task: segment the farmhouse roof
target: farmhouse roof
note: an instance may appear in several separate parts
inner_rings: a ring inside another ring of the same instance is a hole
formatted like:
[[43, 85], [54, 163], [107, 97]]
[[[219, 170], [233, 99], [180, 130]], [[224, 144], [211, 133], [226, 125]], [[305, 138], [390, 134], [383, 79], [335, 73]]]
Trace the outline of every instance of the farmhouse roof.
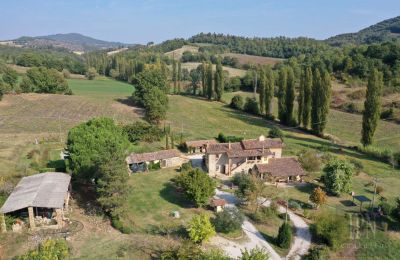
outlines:
[[226, 202], [225, 199], [212, 199], [210, 204], [212, 207], [223, 206], [227, 203]]
[[254, 149], [252, 150], [231, 150], [227, 151], [228, 158], [235, 158], [248, 157], [261, 156], [265, 156], [272, 155], [271, 151], [268, 149]]
[[186, 141], [186, 146], [189, 147], [200, 147], [209, 145], [213, 144], [217, 144], [217, 141], [213, 139], [211, 140], [198, 140], [190, 141]]
[[248, 150], [255, 149], [259, 149], [266, 148], [264, 149], [273, 148], [281, 148], [283, 147], [283, 143], [280, 139], [276, 139], [266, 138], [262, 136], [261, 135], [258, 139], [254, 139], [242, 140], [241, 143], [243, 147], [243, 149]]
[[166, 159], [177, 157], [180, 157], [180, 154], [178, 150], [174, 149], [171, 149], [167, 150], [163, 150], [155, 152], [145, 153], [132, 153], [132, 154], [128, 156], [126, 160], [128, 164], [139, 163], [147, 162], [152, 161]]
[[7, 213], [29, 207], [59, 208], [63, 207], [65, 198], [67, 193], [71, 178], [68, 174], [56, 172], [46, 172], [22, 178], [8, 198], [0, 210], [1, 213]]
[[256, 168], [259, 173], [265, 173], [269, 174], [274, 177], [281, 177], [298, 176], [302, 176], [306, 175], [305, 171], [303, 169], [300, 164], [296, 159], [297, 158], [289, 157], [285, 157], [283, 158], [272, 158], [268, 159], [268, 163], [264, 164], [256, 164]]

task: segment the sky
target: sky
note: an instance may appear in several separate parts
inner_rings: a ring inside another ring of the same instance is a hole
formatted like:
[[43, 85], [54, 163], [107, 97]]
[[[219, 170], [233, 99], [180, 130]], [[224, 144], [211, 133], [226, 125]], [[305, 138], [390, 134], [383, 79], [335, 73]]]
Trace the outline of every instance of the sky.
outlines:
[[331, 36], [343, 33], [354, 32], [383, 20], [400, 15], [400, 0], [394, 0], [107, 0], [1, 0], [0, 7], [0, 39], [4, 40], [17, 38], [21, 36], [39, 36], [60, 33], [76, 32], [99, 39], [129, 43], [146, 43], [152, 41], [157, 43], [171, 38], [187, 38], [200, 32], [212, 32], [253, 37], [265, 37], [284, 36], [293, 37], [302, 36], [320, 39], [325, 39]]

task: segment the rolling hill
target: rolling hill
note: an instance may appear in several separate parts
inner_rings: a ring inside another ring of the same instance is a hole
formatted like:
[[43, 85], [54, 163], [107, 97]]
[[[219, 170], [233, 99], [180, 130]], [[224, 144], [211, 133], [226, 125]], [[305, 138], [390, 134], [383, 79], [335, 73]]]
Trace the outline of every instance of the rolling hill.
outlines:
[[367, 44], [384, 42], [385, 41], [396, 40], [400, 39], [400, 16], [398, 16], [393, 18], [385, 20], [374, 25], [370, 26], [355, 33], [350, 33], [342, 34], [328, 38], [329, 39], [325, 40], [328, 44], [335, 46], [340, 46], [348, 44]]
[[95, 50], [113, 48], [117, 48], [123, 46], [131, 46], [128, 44], [117, 42], [111, 42], [100, 40], [87, 36], [77, 33], [68, 33], [66, 34], [57, 34], [44, 36], [30, 37], [24, 36], [19, 38], [12, 41], [15, 45], [19, 46], [32, 47], [44, 47], [49, 46], [63, 48], [76, 52], [85, 52]]

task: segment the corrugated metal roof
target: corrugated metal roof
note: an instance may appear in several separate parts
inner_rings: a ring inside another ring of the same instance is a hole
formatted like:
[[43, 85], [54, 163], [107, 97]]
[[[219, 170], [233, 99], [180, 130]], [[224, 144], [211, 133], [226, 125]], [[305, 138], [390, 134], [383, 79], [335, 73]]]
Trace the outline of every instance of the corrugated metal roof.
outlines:
[[10, 195], [0, 210], [1, 213], [7, 213], [28, 207], [62, 208], [64, 204], [64, 200], [70, 183], [71, 177], [70, 175], [64, 173], [54, 172], [46, 172], [22, 178], [21, 180]]

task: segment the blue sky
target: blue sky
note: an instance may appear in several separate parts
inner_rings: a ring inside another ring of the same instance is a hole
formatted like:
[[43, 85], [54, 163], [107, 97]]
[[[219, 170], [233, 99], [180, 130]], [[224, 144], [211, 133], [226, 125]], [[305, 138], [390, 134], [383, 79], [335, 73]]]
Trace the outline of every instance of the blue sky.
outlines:
[[179, 37], [186, 38], [200, 32], [214, 32], [246, 36], [260, 36], [269, 37], [282, 35], [291, 37], [304, 36], [322, 39], [341, 33], [354, 32], [382, 20], [400, 15], [400, 0], [394, 0], [107, 0], [2, 0], [0, 6], [0, 39], [13, 39], [23, 35], [35, 36], [59, 33], [77, 32], [100, 39], [130, 43], [146, 43], [150, 41], [158, 42], [168, 39]]

